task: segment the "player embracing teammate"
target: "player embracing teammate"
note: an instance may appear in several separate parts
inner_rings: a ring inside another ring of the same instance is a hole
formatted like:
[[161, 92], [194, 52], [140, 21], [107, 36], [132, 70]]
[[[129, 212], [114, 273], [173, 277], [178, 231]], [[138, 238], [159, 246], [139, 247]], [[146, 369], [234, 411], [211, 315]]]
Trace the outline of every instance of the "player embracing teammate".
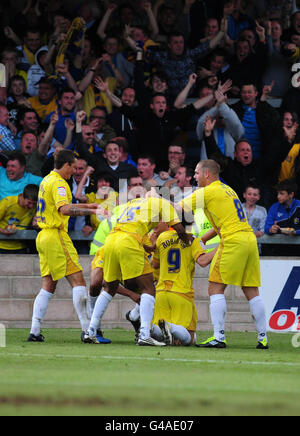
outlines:
[[[106, 288], [99, 296], [97, 303], [101, 319], [110, 302], [122, 284], [131, 291], [141, 293], [139, 312], [140, 320], [137, 344], [141, 346], [164, 346], [172, 342], [172, 335], [185, 345], [193, 344], [196, 327], [192, 283], [195, 261], [204, 267], [211, 262], [209, 281], [210, 311], [215, 335], [197, 346], [207, 348], [226, 348], [225, 330], [226, 308], [225, 290], [228, 284], [241, 287], [249, 303], [258, 333], [258, 349], [269, 349], [266, 331], [266, 317], [263, 301], [259, 295], [260, 277], [260, 264], [257, 240], [248, 222], [241, 203], [236, 193], [219, 179], [220, 167], [215, 161], [207, 160], [199, 163], [196, 168], [195, 177], [199, 187], [192, 195], [184, 199], [174, 208], [171, 203], [157, 196], [131, 200], [124, 206], [115, 226], [106, 239], [103, 250], [103, 271]], [[76, 159], [72, 152], [64, 150], [56, 155], [55, 168], [43, 181], [40, 188], [37, 213], [38, 223], [42, 230], [37, 238], [37, 247], [40, 257], [42, 288], [35, 301], [29, 342], [44, 342], [40, 329], [59, 279], [66, 277], [73, 290], [73, 300], [83, 331], [82, 340], [88, 343], [98, 343], [95, 330], [89, 323], [86, 307], [87, 294], [81, 266], [78, 261], [78, 255], [67, 233], [69, 216], [83, 216], [98, 213], [98, 205], [72, 205], [70, 189], [66, 181], [74, 174]], [[221, 240], [218, 250], [206, 256], [199, 244], [193, 244], [194, 237], [185, 231], [176, 209], [184, 214], [195, 213], [199, 208], [203, 209], [213, 228], [201, 238], [204, 243], [219, 234]], [[166, 233], [171, 226], [171, 236], [175, 245], [160, 258], [156, 245], [150, 248], [146, 241], [150, 231], [156, 228], [160, 222], [167, 223]], [[155, 303], [156, 288], [154, 282], [152, 266], [159, 269], [161, 260], [166, 267], [161, 269], [161, 277], [164, 273], [167, 279], [159, 278], [159, 297]], [[181, 268], [186, 269], [187, 283], [182, 289], [177, 288], [183, 273]], [[150, 264], [148, 254], [155, 250], [154, 264]], [[160, 304], [171, 307], [170, 311], [161, 309]], [[159, 326], [153, 325], [154, 312]], [[183, 249], [194, 246], [189, 252]], [[191, 305], [183, 305], [190, 299]], [[177, 319], [177, 323], [172, 322], [173, 317]], [[181, 262], [185, 257], [187, 262]]]
[[228, 284], [241, 287], [249, 303], [251, 313], [255, 321], [258, 337], [258, 349], [269, 349], [266, 331], [266, 315], [263, 301], [259, 294], [260, 280], [260, 262], [257, 241], [252, 229], [249, 224], [241, 203], [236, 193], [228, 186], [219, 180], [220, 166], [213, 160], [199, 162], [195, 171], [195, 178], [200, 189], [196, 190], [192, 195], [181, 202], [181, 207], [187, 212], [193, 212], [202, 207], [213, 228], [213, 229], [201, 239], [205, 242], [218, 234], [221, 239], [220, 245], [211, 265], [209, 279], [210, 313], [214, 329], [214, 336], [198, 346], [212, 348], [226, 348], [225, 329], [225, 322], [227, 310], [224, 292]]

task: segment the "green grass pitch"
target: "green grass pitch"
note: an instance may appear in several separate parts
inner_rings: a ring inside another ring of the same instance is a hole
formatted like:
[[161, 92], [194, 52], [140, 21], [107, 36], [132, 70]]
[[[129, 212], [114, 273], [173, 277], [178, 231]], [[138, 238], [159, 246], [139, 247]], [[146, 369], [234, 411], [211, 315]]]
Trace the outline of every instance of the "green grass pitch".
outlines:
[[[81, 345], [79, 330], [69, 329], [59, 330], [53, 329], [44, 331], [47, 343], [41, 344], [30, 344], [26, 342], [29, 330], [11, 329], [7, 331], [7, 348], [0, 348], [0, 416], [57, 416], [61, 415], [84, 416], [162, 416], [253, 415], [300, 415], [300, 348], [292, 347], [292, 335], [269, 334], [271, 349], [267, 351], [256, 350], [256, 333], [231, 333], [227, 334], [228, 346], [227, 350], [205, 350], [194, 347], [170, 347], [166, 348], [138, 347], [133, 342], [134, 332], [117, 329], [106, 331], [104, 335], [114, 342], [109, 345]], [[201, 332], [201, 339], [207, 339], [207, 333]]]

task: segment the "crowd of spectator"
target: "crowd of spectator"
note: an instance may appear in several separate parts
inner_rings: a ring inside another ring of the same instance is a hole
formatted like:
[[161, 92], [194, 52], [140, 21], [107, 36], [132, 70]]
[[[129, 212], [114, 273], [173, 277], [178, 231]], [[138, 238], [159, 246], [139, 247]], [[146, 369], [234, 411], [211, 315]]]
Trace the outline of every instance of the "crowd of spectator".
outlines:
[[[104, 202], [104, 208], [111, 209], [126, 188], [126, 180], [140, 176], [146, 189], [156, 186], [169, 188], [172, 200], [177, 201], [194, 190], [193, 169], [200, 160], [211, 158], [220, 162], [222, 180], [231, 186], [245, 202], [244, 208], [258, 238], [265, 234], [285, 233], [300, 235], [300, 137], [300, 0], [294, 0], [76, 0], [20, 0], [0, 2], [0, 62], [6, 67], [1, 69], [0, 107], [0, 232], [7, 235], [35, 224], [27, 220], [38, 203], [32, 185], [39, 186], [41, 181], [53, 168], [55, 153], [64, 148], [73, 149], [78, 158], [76, 174], [69, 180], [74, 202]], [[78, 218], [70, 221], [70, 230], [80, 230], [87, 237], [100, 223]], [[25, 249], [23, 245], [4, 243], [0, 247], [6, 253]], [[77, 247], [81, 253], [88, 252], [87, 244]], [[18, 209], [20, 219], [11, 212], [14, 204]]]

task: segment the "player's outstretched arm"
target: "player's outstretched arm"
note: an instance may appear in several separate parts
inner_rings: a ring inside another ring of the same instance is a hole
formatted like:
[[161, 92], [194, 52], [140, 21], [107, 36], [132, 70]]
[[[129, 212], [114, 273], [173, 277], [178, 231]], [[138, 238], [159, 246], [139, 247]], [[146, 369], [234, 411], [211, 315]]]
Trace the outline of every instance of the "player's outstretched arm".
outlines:
[[198, 257], [197, 262], [200, 266], [204, 268], [205, 267], [209, 265], [212, 261], [217, 251], [217, 249], [216, 249], [211, 252], [203, 254]]
[[128, 289], [127, 289], [121, 285], [120, 284], [117, 290], [117, 294], [125, 296], [129, 298], [135, 302], [136, 304], [140, 304], [140, 300], [141, 296], [139, 294], [135, 293], [132, 291]]
[[85, 216], [92, 215], [96, 214], [99, 207], [99, 205], [95, 203], [91, 204], [75, 204], [65, 205], [60, 208], [59, 211], [62, 215], [67, 216], [77, 217], [78, 216]]

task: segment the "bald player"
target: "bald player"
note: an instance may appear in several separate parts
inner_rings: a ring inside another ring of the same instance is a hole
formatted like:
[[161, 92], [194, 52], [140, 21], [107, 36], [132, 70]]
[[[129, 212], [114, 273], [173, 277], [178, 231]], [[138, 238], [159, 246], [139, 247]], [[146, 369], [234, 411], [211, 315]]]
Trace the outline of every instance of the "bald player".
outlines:
[[199, 162], [195, 171], [195, 178], [199, 187], [192, 195], [182, 200], [180, 204], [185, 212], [195, 212], [199, 207], [203, 209], [213, 228], [202, 240], [205, 242], [218, 234], [221, 240], [219, 248], [211, 264], [209, 279], [210, 310], [215, 336], [200, 344], [201, 347], [212, 348], [226, 348], [225, 329], [225, 322], [227, 309], [225, 295], [224, 295], [227, 285], [233, 285], [241, 287], [250, 305], [250, 309], [254, 319], [258, 333], [258, 349], [269, 349], [266, 331], [266, 318], [264, 304], [259, 294], [260, 280], [260, 262], [257, 241], [252, 229], [249, 224], [241, 203], [236, 193], [228, 186], [219, 180], [220, 166], [213, 160]]

